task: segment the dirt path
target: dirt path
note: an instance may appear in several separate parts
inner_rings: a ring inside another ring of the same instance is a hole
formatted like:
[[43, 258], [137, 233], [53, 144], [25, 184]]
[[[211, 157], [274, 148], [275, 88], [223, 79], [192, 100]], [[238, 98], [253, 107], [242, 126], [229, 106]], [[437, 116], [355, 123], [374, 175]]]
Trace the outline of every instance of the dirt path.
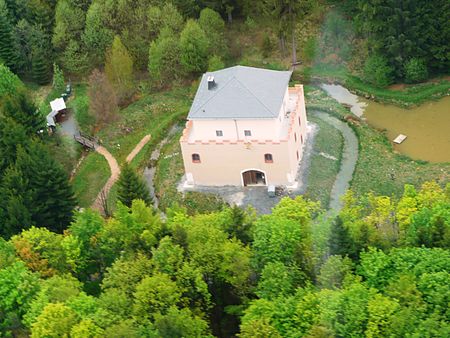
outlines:
[[129, 164], [133, 159], [141, 150], [149, 141], [151, 137], [151, 135], [145, 135], [141, 140], [130, 153], [127, 157], [126, 160]]
[[358, 140], [353, 130], [345, 123], [326, 113], [314, 111], [314, 114], [324, 121], [330, 124], [340, 131], [344, 139], [343, 151], [341, 165], [340, 169], [338, 173], [330, 194], [330, 202], [329, 206], [330, 210], [339, 211], [342, 207], [341, 196], [349, 189], [350, 181], [351, 181], [358, 157], [358, 148], [359, 150]]
[[[106, 200], [111, 189], [114, 184], [118, 179], [120, 175], [120, 167], [117, 161], [111, 153], [107, 149], [102, 146], [98, 145], [95, 150], [100, 154], [105, 157], [109, 165], [111, 171], [111, 175], [106, 183], [97, 196], [92, 206], [92, 208], [101, 212], [104, 212], [104, 208], [103, 205], [105, 200]], [[141, 140], [129, 154], [126, 159], [129, 164], [133, 159], [140, 151], [147, 144], [151, 137], [151, 135], [145, 135]]]

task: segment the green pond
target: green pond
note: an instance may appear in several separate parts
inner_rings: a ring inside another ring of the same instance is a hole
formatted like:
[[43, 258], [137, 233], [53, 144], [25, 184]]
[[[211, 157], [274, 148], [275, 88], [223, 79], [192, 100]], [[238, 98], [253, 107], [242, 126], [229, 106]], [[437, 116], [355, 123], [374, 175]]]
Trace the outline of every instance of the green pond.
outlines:
[[450, 96], [445, 97], [437, 101], [430, 101], [417, 107], [407, 109], [388, 104], [384, 104], [368, 100], [357, 96], [351, 93], [345, 88], [339, 85], [333, 85], [323, 84], [321, 86], [328, 94], [339, 102], [351, 106], [351, 111], [356, 115], [366, 120], [371, 126], [384, 131], [386, 135], [391, 142], [400, 134], [407, 135], [407, 139], [400, 144], [394, 144], [395, 150], [412, 158], [433, 162], [450, 162]]

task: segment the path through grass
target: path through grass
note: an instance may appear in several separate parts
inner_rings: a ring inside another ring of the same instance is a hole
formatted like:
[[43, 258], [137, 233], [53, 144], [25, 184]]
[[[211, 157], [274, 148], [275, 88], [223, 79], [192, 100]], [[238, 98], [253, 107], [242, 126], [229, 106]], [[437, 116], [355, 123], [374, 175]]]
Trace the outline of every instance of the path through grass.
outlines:
[[161, 150], [159, 161], [158, 159], [154, 181], [155, 192], [159, 199], [159, 206], [161, 210], [164, 210], [176, 201], [181, 202], [181, 196], [177, 191], [177, 185], [184, 173], [184, 169], [179, 140], [181, 136], [182, 129], [173, 136], [173, 137]]
[[319, 201], [323, 207], [327, 207], [330, 200], [330, 194], [337, 175], [339, 171], [343, 146], [343, 138], [340, 132], [334, 127], [310, 113], [308, 116], [309, 121], [315, 123], [319, 129], [315, 137], [307, 181], [308, 183], [305, 195], [312, 200]]
[[[119, 112], [118, 120], [104, 127], [97, 135], [102, 144], [118, 161], [119, 165], [123, 163], [128, 155], [144, 136], [150, 134], [151, 139], [136, 156], [131, 163], [137, 170], [141, 170], [148, 162], [151, 150], [162, 139], [173, 124], [185, 118], [189, 109], [191, 101], [189, 86], [165, 92], [148, 94]], [[82, 205], [90, 205], [88, 201], [93, 201], [109, 176], [109, 167], [106, 177], [101, 176], [101, 183], [97, 182], [99, 178], [99, 172], [104, 172], [104, 167], [108, 165], [105, 160], [101, 162], [90, 159], [83, 169], [78, 171], [74, 180], [80, 186], [76, 189]], [[75, 88], [75, 96], [73, 104], [77, 118], [81, 118], [84, 126], [89, 129], [92, 125], [88, 113], [88, 101], [86, 95], [86, 87], [78, 84]], [[112, 208], [114, 207], [115, 189], [113, 185], [111, 196], [108, 200]]]
[[72, 182], [74, 190], [80, 206], [85, 208], [90, 207], [95, 200], [96, 196], [107, 181], [111, 174], [109, 166], [105, 158], [101, 155], [95, 152], [91, 152], [83, 161]]

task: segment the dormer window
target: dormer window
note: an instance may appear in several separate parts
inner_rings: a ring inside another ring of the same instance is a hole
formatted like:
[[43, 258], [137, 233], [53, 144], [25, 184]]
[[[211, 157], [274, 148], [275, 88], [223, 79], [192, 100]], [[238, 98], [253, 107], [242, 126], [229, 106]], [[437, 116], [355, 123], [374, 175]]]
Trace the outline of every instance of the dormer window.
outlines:
[[223, 131], [221, 130], [216, 130], [216, 136], [218, 137], [222, 137], [223, 135]]
[[244, 130], [244, 134], [246, 137], [250, 137], [252, 135], [250, 130]]

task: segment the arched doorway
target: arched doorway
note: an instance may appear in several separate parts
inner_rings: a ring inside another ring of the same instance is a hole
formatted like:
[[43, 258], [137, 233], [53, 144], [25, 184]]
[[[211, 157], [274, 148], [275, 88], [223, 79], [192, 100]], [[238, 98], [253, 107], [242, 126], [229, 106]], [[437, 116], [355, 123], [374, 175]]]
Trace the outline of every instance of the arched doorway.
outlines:
[[266, 185], [266, 177], [264, 172], [257, 170], [248, 170], [242, 172], [243, 184], [245, 186]]

